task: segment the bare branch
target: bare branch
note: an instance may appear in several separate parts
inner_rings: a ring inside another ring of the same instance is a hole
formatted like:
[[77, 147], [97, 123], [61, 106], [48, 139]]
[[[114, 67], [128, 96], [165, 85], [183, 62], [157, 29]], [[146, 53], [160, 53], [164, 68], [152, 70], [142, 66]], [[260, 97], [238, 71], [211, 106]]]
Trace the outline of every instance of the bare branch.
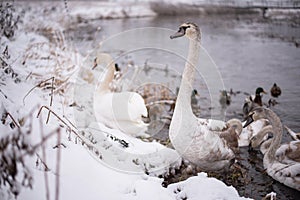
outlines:
[[[46, 168], [44, 172], [45, 185], [46, 189], [46, 200], [50, 200], [50, 199], [49, 182], [47, 170], [48, 168], [46, 164], [45, 165], [46, 159], [46, 152], [45, 147], [43, 142], [42, 147], [42, 153], [43, 159], [41, 159], [42, 162]], [[39, 118], [40, 129], [41, 137], [43, 141], [44, 135], [44, 131], [43, 126], [42, 117]]]
[[8, 98], [6, 94], [0, 89], [0, 91], [5, 98], [7, 99]]
[[90, 148], [94, 148], [94, 145], [87, 139], [86, 139], [83, 137], [73, 129], [72, 128], [72, 127], [65, 122], [61, 117], [49, 108], [46, 106], [42, 106], [39, 110], [38, 114], [37, 115], [38, 118], [43, 108], [47, 109], [49, 111], [60, 121], [68, 128], [70, 132], [71, 132], [81, 139], [83, 143], [89, 147]]
[[[36, 151], [36, 149], [40, 147], [42, 145], [52, 136], [56, 134], [57, 134], [57, 133], [60, 128], [58, 128], [56, 129], [47, 135], [43, 137], [41, 141], [33, 146], [32, 147], [31, 153], [32, 151], [32, 153]], [[26, 155], [21, 155], [24, 156]]]
[[[58, 148], [57, 150], [57, 154], [56, 169], [56, 187], [55, 200], [59, 200], [59, 196], [60, 180], [60, 176], [59, 178], [60, 173], [60, 169], [61, 153], [61, 148]], [[57, 143], [60, 144], [61, 142], [61, 134], [59, 129], [57, 137]]]
[[25, 106], [25, 100], [30, 93], [36, 88], [41, 86], [42, 84], [47, 82], [52, 79], [53, 81], [54, 77], [52, 77], [47, 79], [43, 81], [42, 81], [38, 84], [36, 85], [27, 92], [23, 99], [23, 103]]
[[8, 112], [7, 113], [7, 114], [11, 119], [15, 125], [19, 128], [20, 128], [20, 126], [16, 121], [12, 115]]
[[[50, 106], [49, 106], [51, 109], [53, 102], [53, 97], [54, 83], [54, 77], [50, 78], [52, 79], [51, 86], [51, 92], [50, 96], [51, 94], [50, 101]], [[50, 111], [49, 110], [46, 122], [46, 125], [49, 121], [50, 115]]]
[[[41, 162], [45, 169], [45, 171], [50, 171], [50, 169], [45, 162], [37, 152], [36, 155]], [[38, 164], [37, 165], [38, 167]]]
[[63, 118], [65, 118], [71, 126], [77, 130], [78, 130], [76, 126], [64, 115], [63, 114]]

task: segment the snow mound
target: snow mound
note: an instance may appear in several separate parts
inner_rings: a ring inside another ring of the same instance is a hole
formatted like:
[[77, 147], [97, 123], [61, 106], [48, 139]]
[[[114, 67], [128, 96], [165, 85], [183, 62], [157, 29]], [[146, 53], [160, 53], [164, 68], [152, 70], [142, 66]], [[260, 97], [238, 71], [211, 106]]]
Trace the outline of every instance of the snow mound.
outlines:
[[184, 181], [178, 183], [172, 184], [168, 186], [168, 190], [173, 193], [175, 199], [181, 199], [198, 200], [200, 196], [202, 200], [203, 199], [208, 199], [212, 200], [217, 199], [232, 199], [230, 200], [239, 199], [247, 199], [249, 198], [240, 197], [236, 189], [231, 186], [227, 186], [222, 182], [214, 178], [208, 178], [206, 173], [199, 173], [198, 176], [195, 176], [188, 179]]

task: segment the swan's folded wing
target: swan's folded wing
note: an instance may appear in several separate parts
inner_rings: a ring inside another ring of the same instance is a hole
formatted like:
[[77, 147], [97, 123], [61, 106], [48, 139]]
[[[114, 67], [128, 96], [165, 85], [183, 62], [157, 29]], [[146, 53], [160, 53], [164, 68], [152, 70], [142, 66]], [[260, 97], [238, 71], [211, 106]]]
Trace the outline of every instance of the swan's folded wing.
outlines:
[[288, 164], [288, 163], [292, 163], [296, 162], [300, 163], [300, 141], [292, 141], [292, 142], [285, 144], [281, 145], [277, 150], [275, 156], [276, 154], [276, 157], [280, 162]]
[[207, 119], [197, 118], [198, 122], [202, 126], [208, 127], [207, 128], [208, 130], [213, 131], [221, 131], [227, 128], [228, 128], [226, 122], [219, 120]]

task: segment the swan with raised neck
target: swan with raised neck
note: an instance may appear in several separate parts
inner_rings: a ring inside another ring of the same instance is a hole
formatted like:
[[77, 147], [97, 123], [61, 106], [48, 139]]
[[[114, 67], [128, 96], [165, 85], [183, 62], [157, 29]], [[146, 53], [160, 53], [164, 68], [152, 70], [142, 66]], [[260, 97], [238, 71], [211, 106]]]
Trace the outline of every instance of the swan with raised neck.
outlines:
[[[283, 131], [283, 127], [280, 119], [272, 110], [262, 107], [258, 107], [249, 113], [246, 124], [245, 123], [244, 127], [256, 120], [267, 118], [269, 121], [272, 128], [273, 137], [269, 146], [265, 153], [263, 160], [263, 164], [266, 169], [269, 176], [278, 181], [290, 187], [300, 191], [300, 145], [300, 141], [293, 141], [287, 144], [281, 145], [282, 135]], [[256, 137], [251, 139], [251, 144], [255, 146], [261, 141], [261, 137]]]
[[110, 88], [112, 82], [114, 78], [115, 66], [114, 60], [112, 58], [109, 54], [101, 53], [97, 55], [94, 68], [97, 65], [103, 65], [107, 67], [106, 74], [105, 72], [103, 80], [99, 85], [94, 94], [94, 110], [95, 116], [98, 122], [101, 122], [110, 128], [118, 129], [125, 133], [135, 137], [140, 136], [145, 137], [149, 137], [149, 135], [145, 133], [148, 125], [142, 121], [142, 117], [148, 117], [148, 112], [144, 100], [141, 95], [135, 92], [124, 91], [120, 92], [112, 92]]
[[273, 127], [270, 125], [266, 125], [268, 126], [265, 126], [255, 135], [250, 138], [249, 144], [252, 148], [256, 148], [256, 147], [260, 146], [260, 150], [262, 154], [265, 154], [269, 148], [272, 141], [273, 140], [267, 137], [265, 137], [269, 134], [273, 134]]
[[169, 136], [172, 143], [177, 152], [184, 158], [197, 165], [204, 171], [220, 171], [228, 169], [233, 162], [234, 162], [235, 156], [232, 150], [230, 149], [225, 140], [220, 137], [220, 131], [229, 128], [227, 123], [218, 120], [206, 119], [202, 119], [198, 118], [193, 114], [191, 104], [190, 95], [193, 89], [193, 84], [195, 76], [195, 69], [198, 64], [200, 49], [201, 32], [198, 26], [193, 23], [185, 23], [180, 26], [178, 32], [169, 37], [172, 39], [185, 36], [189, 39], [189, 48], [187, 60], [183, 71], [182, 78], [174, 111], [171, 122], [169, 132]]
[[98, 87], [96, 91], [99, 95], [100, 94], [111, 92], [110, 85], [112, 82], [114, 78], [115, 68], [115, 63], [113, 59], [109, 54], [103, 53], [99, 53], [95, 59], [93, 69], [99, 65], [104, 65], [102, 66], [107, 67], [107, 69], [105, 73], [104, 78], [100, 85]]

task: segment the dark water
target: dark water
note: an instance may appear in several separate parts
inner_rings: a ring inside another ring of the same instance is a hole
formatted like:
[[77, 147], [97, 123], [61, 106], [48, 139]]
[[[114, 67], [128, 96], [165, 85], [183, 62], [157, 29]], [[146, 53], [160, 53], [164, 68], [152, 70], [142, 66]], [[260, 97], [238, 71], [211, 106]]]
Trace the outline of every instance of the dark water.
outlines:
[[[190, 16], [186, 17], [162, 16], [151, 18], [86, 21], [80, 24], [80, 29], [74, 29], [68, 33], [73, 39], [80, 52], [85, 54], [97, 45], [100, 41], [130, 29], [148, 27], [170, 28], [176, 31], [180, 24], [187, 21], [191, 21], [200, 25], [202, 32], [202, 45], [208, 52], [217, 66], [220, 73], [226, 89], [242, 92], [232, 97], [232, 102], [226, 109], [226, 118], [241, 117], [243, 103], [246, 96], [244, 92], [253, 94], [258, 86], [268, 91], [275, 82], [282, 88], [282, 95], [276, 100], [280, 103], [271, 108], [279, 115], [283, 123], [295, 131], [300, 132], [300, 60], [300, 48], [296, 47], [295, 41], [300, 41], [300, 25], [292, 21], [277, 21], [263, 18], [253, 15], [241, 16], [231, 15], [225, 16]], [[259, 152], [249, 154], [248, 149], [241, 149], [241, 163], [247, 172], [249, 180], [246, 185], [237, 187], [240, 194], [257, 199], [272, 191], [277, 192], [277, 199], [300, 199], [300, 193], [273, 180], [263, 172], [262, 157]], [[126, 59], [130, 59], [140, 66], [145, 66], [146, 59], [156, 67], [164, 69], [167, 64], [169, 69], [177, 76], [165, 75], [163, 71], [153, 70], [150, 74], [151, 79], [147, 81], [166, 83], [174, 91], [179, 84], [180, 77], [185, 61], [181, 59], [175, 59], [165, 52], [156, 50], [146, 49], [140, 51], [128, 53], [117, 60], [122, 64]], [[200, 93], [199, 103], [201, 110], [200, 117], [206, 117], [210, 110], [209, 94], [205, 83], [201, 77], [196, 77], [194, 88]], [[124, 49], [121, 42], [111, 49], [112, 54]], [[143, 34], [133, 36], [138, 40], [148, 40]], [[268, 94], [263, 96], [263, 100], [266, 104], [271, 96]], [[289, 141], [290, 137], [284, 131], [283, 141]], [[160, 43], [165, 40], [154, 35]], [[178, 45], [178, 48], [186, 48], [184, 43]], [[94, 31], [101, 26], [101, 31]]]

